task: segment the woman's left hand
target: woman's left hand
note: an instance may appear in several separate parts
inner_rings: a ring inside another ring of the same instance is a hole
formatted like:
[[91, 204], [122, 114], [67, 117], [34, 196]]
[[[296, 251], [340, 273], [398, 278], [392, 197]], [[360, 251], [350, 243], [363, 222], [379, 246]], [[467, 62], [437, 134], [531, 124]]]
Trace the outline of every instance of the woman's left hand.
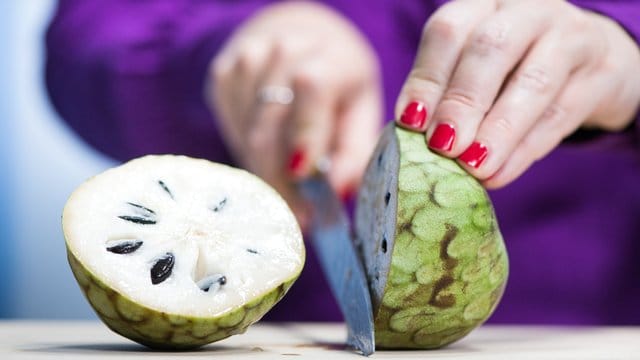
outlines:
[[629, 125], [640, 104], [640, 52], [636, 43], [618, 24], [606, 17], [583, 10], [567, 2], [558, 0], [458, 0], [445, 4], [426, 23], [414, 66], [396, 103], [396, 117], [401, 126], [425, 133], [429, 146], [445, 156], [454, 158], [488, 188], [501, 187], [516, 179], [535, 161], [546, 155], [566, 137], [581, 126], [611, 131], [621, 130]]

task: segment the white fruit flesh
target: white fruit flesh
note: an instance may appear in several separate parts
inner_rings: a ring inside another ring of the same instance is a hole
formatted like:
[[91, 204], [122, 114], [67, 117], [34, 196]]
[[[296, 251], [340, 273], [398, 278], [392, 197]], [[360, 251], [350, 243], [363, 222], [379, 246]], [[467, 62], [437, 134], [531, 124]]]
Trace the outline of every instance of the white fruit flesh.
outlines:
[[[295, 218], [282, 198], [260, 179], [244, 171], [206, 161], [170, 155], [144, 157], [107, 171], [86, 182], [74, 192], [64, 209], [63, 226], [69, 249], [88, 270], [107, 285], [135, 302], [152, 309], [168, 313], [200, 317], [218, 316], [261, 296], [299, 273], [304, 263], [304, 247], [300, 230]], [[155, 262], [167, 253], [173, 254], [175, 261], [170, 275], [163, 281], [153, 285], [150, 273]], [[142, 241], [142, 245], [134, 252], [123, 254], [109, 252], [108, 248], [128, 241]], [[205, 292], [199, 285], [225, 276], [224, 285], [216, 283]], [[142, 224], [125, 220], [121, 216], [141, 217], [156, 223]], [[152, 214], [134, 205], [153, 210]]]

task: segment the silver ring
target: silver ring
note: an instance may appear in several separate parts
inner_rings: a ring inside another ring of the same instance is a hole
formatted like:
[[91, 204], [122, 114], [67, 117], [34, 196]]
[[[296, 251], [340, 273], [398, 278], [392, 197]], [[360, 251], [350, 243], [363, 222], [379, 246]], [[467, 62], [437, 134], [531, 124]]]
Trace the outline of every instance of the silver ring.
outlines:
[[288, 105], [292, 103], [294, 99], [294, 94], [292, 89], [288, 87], [284, 86], [272, 85], [268, 85], [260, 89], [258, 93], [258, 101], [265, 104], [270, 103], [284, 105]]

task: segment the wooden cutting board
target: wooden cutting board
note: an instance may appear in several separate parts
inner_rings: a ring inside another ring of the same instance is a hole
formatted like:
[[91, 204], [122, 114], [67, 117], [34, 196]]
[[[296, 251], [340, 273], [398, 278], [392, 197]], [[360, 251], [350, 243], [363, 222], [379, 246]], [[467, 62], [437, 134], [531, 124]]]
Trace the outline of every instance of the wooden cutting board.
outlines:
[[[0, 359], [173, 359], [177, 358], [196, 359], [246, 358], [253, 359], [296, 358], [331, 360], [336, 359], [365, 359], [344, 347], [346, 328], [341, 324], [286, 323], [282, 324], [261, 323], [250, 328], [246, 334], [235, 336], [195, 351], [177, 353], [151, 351], [112, 332], [99, 322], [21, 321], [0, 321]], [[625, 360], [640, 359], [640, 327], [545, 327], [523, 326], [483, 326], [464, 339], [443, 349], [427, 351], [378, 351], [370, 358], [400, 359], [418, 358], [431, 360], [446, 359], [533, 359], [537, 360], [548, 359], [616, 359]]]

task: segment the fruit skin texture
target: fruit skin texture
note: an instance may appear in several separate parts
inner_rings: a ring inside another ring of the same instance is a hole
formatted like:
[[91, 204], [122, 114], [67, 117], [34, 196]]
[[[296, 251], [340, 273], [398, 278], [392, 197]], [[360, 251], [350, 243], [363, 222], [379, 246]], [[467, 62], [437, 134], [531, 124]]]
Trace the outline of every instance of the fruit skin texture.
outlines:
[[210, 318], [200, 318], [160, 312], [135, 303], [122, 294], [107, 286], [83, 266], [67, 247], [67, 257], [73, 273], [84, 295], [101, 320], [113, 331], [136, 342], [154, 349], [173, 350], [185, 350], [199, 347], [228, 337], [237, 334], [244, 333], [249, 326], [257, 321], [273, 307], [286, 293], [297, 278], [299, 274], [284, 282], [278, 287], [242, 307], [236, 308], [218, 317]]
[[[376, 344], [378, 348], [439, 348], [463, 337], [486, 320], [496, 307], [503, 293], [508, 275], [508, 262], [506, 250], [489, 197], [483, 187], [454, 161], [431, 152], [425, 144], [424, 135], [390, 126], [385, 129], [386, 136], [395, 136], [397, 141], [391, 141], [391, 146], [399, 146], [399, 169], [396, 188], [387, 191], [397, 192], [395, 232], [392, 244], [390, 264], [377, 266], [388, 271], [381, 298], [376, 301], [373, 289]], [[369, 168], [376, 166], [375, 155]]]

